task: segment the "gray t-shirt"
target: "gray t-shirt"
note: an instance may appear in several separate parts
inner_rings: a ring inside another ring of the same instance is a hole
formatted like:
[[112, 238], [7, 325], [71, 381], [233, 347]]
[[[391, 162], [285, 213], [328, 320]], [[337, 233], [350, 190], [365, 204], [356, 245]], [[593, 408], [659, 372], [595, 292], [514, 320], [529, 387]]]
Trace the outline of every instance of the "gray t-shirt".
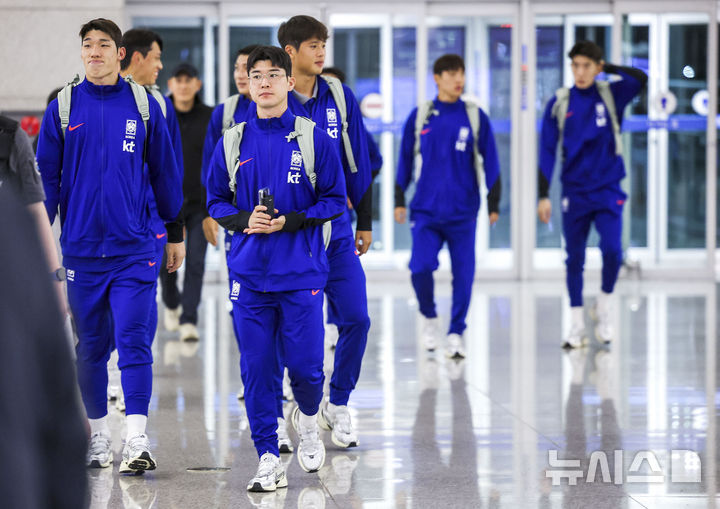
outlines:
[[22, 128], [18, 127], [15, 133], [13, 144], [9, 157], [9, 167], [10, 171], [9, 176], [4, 181], [0, 181], [0, 185], [4, 186], [8, 185], [12, 187], [22, 202], [27, 205], [45, 200], [45, 195], [42, 182], [41, 177], [37, 168], [35, 157], [29, 138]]

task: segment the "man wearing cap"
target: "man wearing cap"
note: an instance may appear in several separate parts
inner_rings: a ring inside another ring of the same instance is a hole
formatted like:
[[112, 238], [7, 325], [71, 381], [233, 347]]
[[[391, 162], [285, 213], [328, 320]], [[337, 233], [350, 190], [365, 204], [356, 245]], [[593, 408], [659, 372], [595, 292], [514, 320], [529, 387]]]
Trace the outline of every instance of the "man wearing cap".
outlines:
[[202, 85], [197, 69], [191, 64], [183, 62], [174, 69], [168, 83], [170, 95], [178, 121], [182, 146], [184, 169], [183, 191], [184, 201], [181, 215], [186, 226], [186, 268], [182, 295], [178, 290], [176, 273], [170, 273], [162, 267], [160, 274], [163, 301], [167, 309], [175, 309], [181, 306], [182, 312], [179, 319], [180, 339], [184, 341], [198, 340], [197, 321], [197, 309], [200, 301], [204, 271], [204, 265], [207, 243], [203, 231], [203, 221], [209, 217], [206, 207], [206, 192], [201, 177], [203, 146], [206, 130], [212, 114], [212, 108], [202, 103], [199, 95]]

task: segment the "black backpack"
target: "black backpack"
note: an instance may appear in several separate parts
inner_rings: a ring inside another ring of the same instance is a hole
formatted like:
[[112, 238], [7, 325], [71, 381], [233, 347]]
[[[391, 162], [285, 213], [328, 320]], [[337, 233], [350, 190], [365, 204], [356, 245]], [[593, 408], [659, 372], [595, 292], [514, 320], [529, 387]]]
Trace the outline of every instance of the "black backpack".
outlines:
[[10, 156], [14, 143], [14, 137], [19, 125], [17, 122], [7, 117], [0, 115], [0, 184], [9, 177], [11, 173], [10, 162]]

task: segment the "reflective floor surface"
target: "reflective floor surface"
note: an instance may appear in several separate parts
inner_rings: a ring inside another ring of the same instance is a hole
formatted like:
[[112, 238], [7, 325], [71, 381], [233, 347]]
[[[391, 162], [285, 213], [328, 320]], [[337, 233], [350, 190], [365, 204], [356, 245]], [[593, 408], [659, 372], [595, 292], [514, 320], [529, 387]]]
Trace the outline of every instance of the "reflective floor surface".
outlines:
[[[206, 284], [201, 309], [200, 342], [180, 343], [176, 334], [161, 329], [155, 342], [155, 377], [148, 432], [159, 467], [141, 477], [120, 477], [117, 472], [122, 447], [123, 415], [112, 407], [110, 415], [116, 461], [113, 468], [90, 471], [92, 508], [217, 508], [240, 507], [289, 508], [657, 508], [714, 507], [718, 468], [716, 347], [718, 307], [715, 283], [621, 280], [613, 317], [618, 338], [608, 347], [598, 345], [590, 327], [591, 346], [567, 354], [559, 346], [570, 324], [563, 282], [508, 283], [476, 282], [465, 338], [468, 356], [464, 362], [446, 360], [440, 351], [428, 356], [417, 343], [418, 315], [408, 276], [368, 273], [368, 292], [372, 324], [360, 382], [349, 403], [360, 434], [359, 448], [339, 450], [324, 431], [327, 461], [317, 474], [302, 472], [294, 455], [284, 455], [290, 487], [271, 494], [248, 494], [245, 487], [258, 466], [244, 408], [235, 395], [240, 388], [239, 356], [226, 309], [226, 284]], [[444, 324], [448, 321], [451, 285], [446, 277], [437, 284], [438, 309]], [[588, 282], [586, 308], [591, 306], [598, 283]], [[327, 351], [326, 371], [332, 368], [332, 351]]]

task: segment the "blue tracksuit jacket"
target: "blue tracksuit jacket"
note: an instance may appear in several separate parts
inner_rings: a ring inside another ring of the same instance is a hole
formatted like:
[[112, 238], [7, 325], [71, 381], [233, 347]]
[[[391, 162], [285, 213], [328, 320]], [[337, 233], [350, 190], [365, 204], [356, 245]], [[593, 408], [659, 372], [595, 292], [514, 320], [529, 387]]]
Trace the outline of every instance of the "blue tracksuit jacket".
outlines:
[[[291, 92], [288, 96], [288, 107], [296, 115], [305, 116], [316, 122], [317, 127], [326, 132], [330, 137], [336, 150], [340, 157], [345, 176], [347, 195], [357, 211], [362, 199], [372, 182], [372, 177], [367, 142], [367, 133], [358, 104], [350, 88], [343, 85], [344, 94], [346, 99], [348, 130], [353, 150], [353, 154], [358, 170], [355, 174], [350, 171], [342, 141], [342, 129], [338, 110], [327, 83], [324, 79], [317, 77], [317, 97], [311, 99], [304, 104]], [[332, 239], [351, 234], [350, 219], [350, 214], [346, 213], [333, 222]], [[371, 224], [363, 224], [360, 229], [371, 229]]]
[[[47, 198], [45, 202], [51, 224], [54, 220], [59, 204], [62, 225], [61, 244], [64, 256], [98, 258], [154, 253], [153, 234], [145, 184], [148, 178], [154, 192], [160, 217], [169, 222], [176, 218], [182, 205], [182, 178], [165, 120], [156, 101], [149, 100], [150, 116], [146, 132], [129, 85], [120, 77], [116, 85], [98, 86], [85, 80], [73, 89], [69, 126], [63, 140], [56, 98], [51, 102], [45, 113], [39, 137], [37, 159]], [[145, 145], [147, 165], [143, 165], [143, 149]]]
[[[609, 115], [597, 90], [597, 86], [594, 84], [586, 89], [571, 88], [562, 144], [563, 159], [561, 173], [561, 179], [564, 194], [586, 193], [609, 187], [619, 189], [619, 182], [626, 176], [622, 157], [616, 155], [615, 140]], [[559, 134], [557, 122], [552, 116], [552, 109], [556, 101], [554, 96], [548, 103], [542, 120], [539, 162], [540, 172], [551, 182], [556, 160], [556, 152]], [[624, 79], [611, 83], [610, 87], [615, 103], [619, 123], [622, 124], [623, 112], [626, 106], [645, 84], [624, 71], [621, 67], [613, 66], [613, 72], [617, 72]]]
[[[478, 140], [474, 140], [464, 101], [459, 100], [454, 103], [443, 103], [436, 98], [433, 105], [440, 114], [431, 116], [421, 133], [420, 150], [423, 162], [414, 197], [410, 205], [412, 218], [419, 214], [428, 218], [473, 219], [477, 216], [480, 204], [479, 184], [473, 162], [472, 143], [476, 143], [484, 162], [484, 170], [487, 189], [491, 191], [499, 177], [499, 162], [491, 124], [486, 114], [480, 108], [480, 125]], [[413, 175], [416, 107], [405, 122], [401, 146], [396, 183], [403, 192], [407, 189]], [[492, 210], [497, 204], [490, 203]]]
[[[315, 191], [307, 177], [300, 157], [300, 150], [296, 140], [287, 141], [286, 136], [294, 130], [295, 116], [287, 109], [280, 118], [265, 119], [251, 118], [246, 126], [240, 146], [240, 166], [237, 173], [236, 206], [233, 205], [233, 194], [229, 187], [229, 178], [222, 141], [217, 143], [209, 168], [207, 179], [207, 198], [208, 212], [220, 225], [234, 231], [228, 264], [231, 275], [240, 281], [242, 286], [254, 291], [273, 292], [324, 288], [327, 280], [328, 262], [323, 241], [321, 224], [345, 211], [345, 182], [339, 159], [330, 139], [324, 132], [317, 128], [314, 135], [316, 183]], [[278, 215], [286, 215], [287, 223], [282, 231], [269, 234], [242, 234], [252, 211], [258, 203], [258, 190], [267, 187], [273, 195]]]
[[[182, 179], [184, 174], [183, 151], [179, 126], [176, 113], [172, 101], [169, 97], [164, 96], [167, 114], [165, 119], [167, 123], [168, 130], [173, 147], [178, 170]], [[157, 206], [154, 195], [150, 189], [148, 195], [148, 199], [153, 220], [153, 224], [152, 228], [156, 235], [164, 233], [164, 220], [158, 215]], [[149, 98], [153, 96], [148, 94]]]
[[[217, 142], [222, 138], [223, 103], [221, 103], [214, 108], [208, 126], [203, 148], [202, 169], [201, 178], [204, 183], [207, 176], [207, 168], [209, 167]], [[247, 98], [243, 95], [240, 95], [236, 109], [233, 116], [235, 123], [239, 123], [246, 120], [247, 112], [248, 108], [252, 101]]]

